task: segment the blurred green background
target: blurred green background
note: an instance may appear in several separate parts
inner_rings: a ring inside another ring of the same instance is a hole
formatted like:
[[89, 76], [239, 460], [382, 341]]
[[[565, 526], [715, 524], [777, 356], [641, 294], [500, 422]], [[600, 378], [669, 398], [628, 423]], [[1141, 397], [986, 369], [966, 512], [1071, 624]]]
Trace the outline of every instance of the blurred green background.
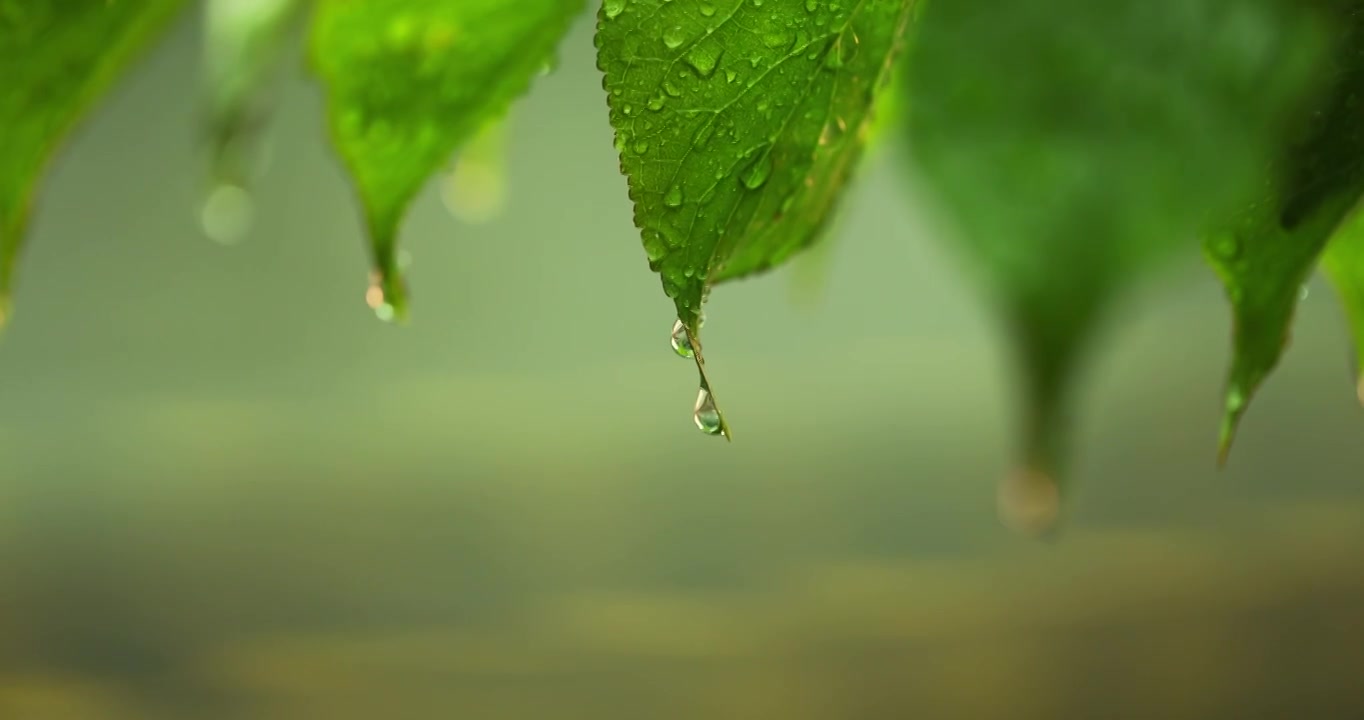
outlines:
[[557, 73], [541, 79], [508, 121], [507, 207], [490, 223], [469, 225], [450, 217], [434, 181], [407, 220], [415, 323], [404, 329], [378, 323], [364, 303], [367, 267], [357, 205], [323, 134], [318, 92], [299, 67], [288, 74], [250, 238], [230, 248], [204, 238], [197, 213], [203, 189], [197, 17], [187, 15], [74, 137], [47, 180], [21, 272], [17, 319], [0, 345], [0, 718], [597, 718], [1361, 718], [1364, 710], [1364, 418], [1353, 394], [1342, 314], [1326, 288], [1313, 284], [1285, 363], [1253, 406], [1228, 470], [1213, 470], [1215, 432], [1230, 325], [1215, 279], [1193, 255], [1124, 305], [1085, 379], [1065, 531], [1052, 543], [1021, 540], [995, 520], [995, 486], [1012, 459], [1010, 370], [989, 313], [910, 197], [890, 144], [871, 155], [834, 231], [827, 259], [717, 290], [710, 303], [706, 355], [737, 440], [727, 445], [692, 428], [695, 371], [666, 347], [672, 308], [645, 262], [616, 163], [586, 18], [569, 35]]

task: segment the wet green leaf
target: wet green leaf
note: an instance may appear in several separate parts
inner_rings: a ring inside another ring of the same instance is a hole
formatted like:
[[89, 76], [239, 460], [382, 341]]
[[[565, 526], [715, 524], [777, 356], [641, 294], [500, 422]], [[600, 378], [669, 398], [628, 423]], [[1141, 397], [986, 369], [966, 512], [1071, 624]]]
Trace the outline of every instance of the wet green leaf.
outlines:
[[121, 74], [136, 55], [181, 5], [180, 0], [143, 0], [111, 3], [106, 0], [0, 0], [0, 325], [8, 318], [14, 271], [32, 207], [37, 181], [64, 137], [92, 104]]
[[365, 209], [377, 280], [368, 297], [381, 317], [405, 318], [407, 303], [396, 248], [399, 225], [406, 208], [431, 175], [443, 167], [455, 149], [502, 113], [552, 61], [555, 47], [584, 0], [350, 0], [319, 0], [312, 31], [312, 62], [328, 96], [328, 111], [333, 140], [354, 180]]
[[617, 145], [648, 258], [691, 336], [698, 367], [702, 364], [698, 334], [702, 305], [712, 284], [769, 269], [812, 242], [825, 224], [859, 156], [877, 90], [886, 76], [909, 16], [912, 0], [605, 0], [599, 17], [597, 42]]
[[1301, 96], [1314, 58], [1315, 36], [1300, 14], [1273, 0], [956, 0], [930, 3], [923, 12], [906, 59], [908, 139], [917, 170], [1000, 309], [1017, 354], [1023, 380], [1023, 467], [1002, 490], [1002, 499], [1020, 524], [1041, 527], [1055, 518], [1056, 484], [1065, 451], [1069, 385], [1095, 328], [1119, 292], [1180, 248], [1194, 249], [1201, 226], [1245, 196]]
[[1356, 369], [1356, 393], [1360, 402], [1364, 405], [1364, 215], [1357, 206], [1355, 211], [1334, 234], [1323, 256], [1322, 267], [1336, 290], [1343, 305], [1354, 336], [1354, 361]]
[[1219, 441], [1219, 459], [1225, 462], [1237, 427], [1254, 392], [1276, 365], [1289, 341], [1291, 326], [1303, 283], [1307, 281], [1327, 241], [1364, 190], [1364, 122], [1360, 122], [1364, 92], [1364, 4], [1354, 0], [1326, 0], [1335, 33], [1331, 67], [1327, 71], [1329, 91], [1321, 94], [1276, 158], [1269, 177], [1252, 202], [1225, 226], [1207, 236], [1206, 249], [1209, 260], [1223, 281], [1234, 316], [1233, 357], [1227, 381], [1224, 412]]

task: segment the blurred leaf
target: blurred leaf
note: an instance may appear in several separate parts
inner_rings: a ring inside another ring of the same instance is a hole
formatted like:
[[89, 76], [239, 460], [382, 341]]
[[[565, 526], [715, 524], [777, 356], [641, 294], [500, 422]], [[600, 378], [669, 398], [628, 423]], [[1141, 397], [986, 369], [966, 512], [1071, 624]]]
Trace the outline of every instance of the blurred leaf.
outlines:
[[[661, 274], [665, 294], [673, 298], [701, 370], [703, 395], [709, 392], [698, 338], [702, 306], [712, 284], [769, 269], [807, 245], [819, 234], [860, 154], [874, 98], [888, 70], [906, 24], [912, 0], [865, 0], [843, 4], [826, 0], [605, 0], [597, 26], [598, 64], [604, 73], [612, 124], [651, 269]], [[729, 434], [717, 408], [706, 430]]]
[[366, 213], [377, 282], [369, 297], [381, 317], [406, 318], [407, 302], [396, 249], [398, 227], [406, 208], [431, 175], [443, 167], [455, 149], [504, 112], [509, 105], [552, 60], [555, 47], [584, 0], [404, 0], [319, 0], [312, 33], [312, 62], [327, 93], [332, 138], [354, 179]]
[[204, 17], [204, 48], [210, 188], [201, 212], [201, 222], [208, 237], [221, 242], [235, 242], [249, 230], [253, 208], [249, 187], [262, 169], [263, 136], [272, 98], [269, 91], [276, 70], [291, 48], [291, 31], [304, 6], [303, 0], [207, 0]]
[[77, 120], [112, 83], [180, 6], [180, 0], [143, 0], [111, 3], [106, 0], [0, 0], [0, 326], [9, 318], [14, 268], [22, 243], [38, 179], [60, 143]]
[[1117, 294], [1179, 248], [1193, 248], [1202, 225], [1246, 195], [1303, 91], [1317, 39], [1302, 16], [1270, 0], [954, 0], [926, 6], [906, 60], [908, 134], [918, 170], [957, 231], [962, 250], [981, 271], [1016, 347], [1024, 381], [1023, 466], [1002, 490], [1010, 508], [1027, 510], [1020, 524], [1045, 526], [1055, 514], [1055, 483], [1065, 454], [1069, 383], [1095, 327]]
[[1355, 212], [1345, 221], [1332, 238], [1323, 256], [1322, 267], [1339, 295], [1354, 334], [1354, 361], [1356, 368], [1356, 393], [1360, 402], [1364, 405], [1364, 215], [1356, 208]]
[[1224, 282], [1234, 315], [1233, 359], [1227, 382], [1224, 414], [1219, 441], [1219, 459], [1225, 463], [1237, 426], [1254, 392], [1277, 364], [1289, 340], [1290, 329], [1300, 293], [1328, 239], [1364, 190], [1364, 123], [1361, 118], [1364, 89], [1364, 4], [1354, 0], [1325, 0], [1331, 9], [1336, 47], [1328, 73], [1331, 87], [1304, 116], [1302, 127], [1282, 149], [1262, 190], [1254, 195], [1254, 201], [1227, 225], [1208, 236], [1206, 247], [1209, 260]]

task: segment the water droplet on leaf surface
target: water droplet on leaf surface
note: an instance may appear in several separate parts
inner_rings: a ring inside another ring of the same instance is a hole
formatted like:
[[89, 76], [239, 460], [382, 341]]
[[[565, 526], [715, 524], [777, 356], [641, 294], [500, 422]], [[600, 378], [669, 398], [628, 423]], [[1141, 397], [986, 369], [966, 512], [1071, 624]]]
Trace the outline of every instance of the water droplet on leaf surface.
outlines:
[[628, 0], [604, 0], [603, 5], [603, 13], [607, 19], [613, 19], [620, 15], [624, 10]]

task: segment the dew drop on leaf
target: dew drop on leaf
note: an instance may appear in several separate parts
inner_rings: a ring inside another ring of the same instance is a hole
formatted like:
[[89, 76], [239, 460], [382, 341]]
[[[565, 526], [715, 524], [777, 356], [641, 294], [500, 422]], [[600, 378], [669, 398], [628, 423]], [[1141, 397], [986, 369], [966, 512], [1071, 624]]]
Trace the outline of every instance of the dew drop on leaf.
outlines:
[[669, 207], [679, 207], [683, 201], [683, 192], [680, 184], [672, 186], [665, 195], [664, 200], [665, 205]]
[[703, 43], [692, 48], [686, 58], [689, 65], [703, 78], [708, 78], [712, 76], [717, 66], [722, 52], [719, 48]]
[[665, 45], [670, 49], [675, 49], [682, 45], [685, 40], [683, 28], [679, 26], [673, 26], [663, 32], [663, 40]]
[[698, 391], [693, 414], [693, 419], [698, 429], [709, 435], [722, 435], [724, 431], [724, 426], [718, 409], [711, 394], [705, 387], [700, 387]]
[[756, 190], [765, 184], [772, 171], [772, 160], [769, 152], [764, 149], [750, 164], [744, 171], [741, 177], [744, 186], [751, 190]]
[[604, 0], [603, 5], [603, 14], [608, 19], [613, 19], [619, 16], [624, 10], [628, 0]]

